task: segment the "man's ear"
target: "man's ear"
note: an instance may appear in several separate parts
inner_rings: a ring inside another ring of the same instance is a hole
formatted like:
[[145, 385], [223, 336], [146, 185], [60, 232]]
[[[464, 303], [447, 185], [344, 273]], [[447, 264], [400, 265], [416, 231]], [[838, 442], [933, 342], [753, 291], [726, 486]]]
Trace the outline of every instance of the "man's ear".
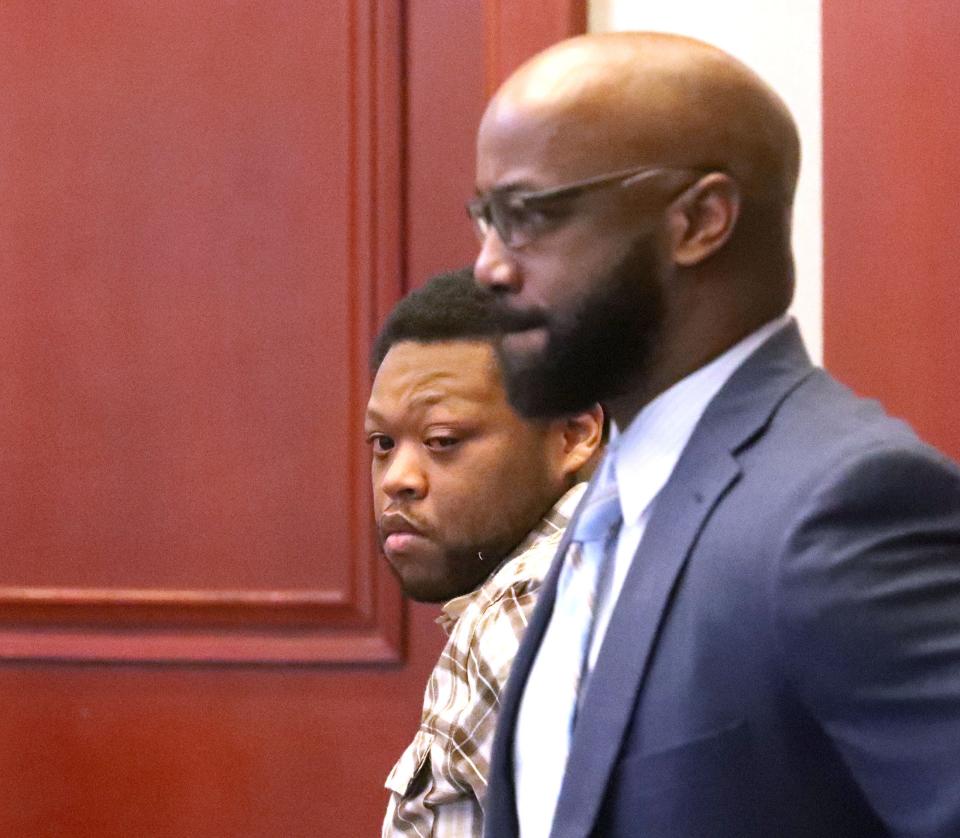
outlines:
[[564, 476], [568, 478], [578, 477], [578, 473], [588, 465], [594, 465], [603, 440], [604, 413], [600, 405], [596, 404], [587, 411], [562, 419], [554, 420], [561, 426], [563, 445], [561, 464]]
[[673, 264], [684, 267], [691, 267], [700, 263], [717, 251], [727, 242], [732, 234], [739, 216], [741, 200], [739, 186], [730, 176], [722, 172], [712, 172], [705, 175], [678, 196], [667, 210], [667, 226]]

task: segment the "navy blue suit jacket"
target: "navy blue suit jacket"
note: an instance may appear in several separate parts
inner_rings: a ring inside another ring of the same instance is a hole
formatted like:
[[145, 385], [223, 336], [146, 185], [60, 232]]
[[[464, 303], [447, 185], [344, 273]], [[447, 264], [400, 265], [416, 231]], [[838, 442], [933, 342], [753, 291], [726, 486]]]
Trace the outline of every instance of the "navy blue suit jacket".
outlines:
[[[917, 439], [910, 429], [811, 365], [794, 325], [772, 337], [733, 375], [708, 407], [656, 505], [616, 606], [580, 711], [551, 836], [555, 838], [801, 838], [884, 836], [960, 837], [960, 469]], [[534, 655], [550, 618], [560, 561], [548, 576], [504, 694], [486, 804], [486, 837], [509, 838], [517, 834], [512, 753], [517, 707]]]

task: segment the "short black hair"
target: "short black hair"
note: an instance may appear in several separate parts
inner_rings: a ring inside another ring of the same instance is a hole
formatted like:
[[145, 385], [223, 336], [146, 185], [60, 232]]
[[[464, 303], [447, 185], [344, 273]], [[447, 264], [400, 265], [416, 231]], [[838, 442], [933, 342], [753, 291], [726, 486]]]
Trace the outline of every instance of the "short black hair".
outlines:
[[471, 267], [434, 275], [423, 285], [400, 300], [388, 316], [373, 344], [370, 360], [371, 373], [375, 375], [386, 355], [395, 343], [405, 341], [432, 343], [456, 340], [493, 342], [499, 331], [492, 307], [491, 295], [475, 283]]

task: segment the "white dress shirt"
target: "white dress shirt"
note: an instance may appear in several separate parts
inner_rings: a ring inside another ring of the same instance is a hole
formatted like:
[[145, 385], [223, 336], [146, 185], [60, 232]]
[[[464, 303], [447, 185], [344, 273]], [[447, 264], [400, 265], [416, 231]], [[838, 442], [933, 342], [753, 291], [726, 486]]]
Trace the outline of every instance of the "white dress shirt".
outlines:
[[[741, 364], [766, 341], [791, 321], [786, 314], [761, 327], [705, 366], [681, 380], [645, 406], [621, 434], [614, 428], [617, 443], [611, 447], [623, 518], [608, 582], [599, 591], [587, 664], [588, 675], [596, 663], [614, 608], [647, 526], [652, 503], [670, 477], [695, 428], [712, 399]], [[514, 775], [521, 838], [548, 838], [564, 773], [557, 770], [557, 760], [565, 767], [570, 745], [570, 730], [546, 730], [543, 722], [557, 715], [544, 713], [525, 698], [521, 699], [514, 740]], [[537, 659], [529, 673], [528, 684], [537, 677]], [[568, 567], [561, 569], [561, 583]]]

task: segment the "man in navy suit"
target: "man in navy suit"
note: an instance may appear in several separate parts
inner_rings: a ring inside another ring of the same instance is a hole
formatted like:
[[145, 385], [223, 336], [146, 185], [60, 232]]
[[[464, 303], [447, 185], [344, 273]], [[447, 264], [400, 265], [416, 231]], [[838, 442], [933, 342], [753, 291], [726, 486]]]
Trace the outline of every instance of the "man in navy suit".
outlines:
[[498, 91], [484, 114], [478, 135], [476, 196], [468, 206], [482, 243], [475, 276], [500, 299], [504, 333], [498, 352], [512, 403], [530, 417], [559, 416], [604, 400], [620, 430], [561, 546], [506, 687], [491, 769], [485, 832], [491, 838], [607, 838], [960, 836], [960, 469], [871, 402], [858, 398], [811, 363], [787, 309], [794, 291], [789, 218], [800, 156], [794, 120], [778, 97], [749, 69], [716, 48], [677, 36], [620, 33], [579, 37], [556, 45], [521, 67]]

